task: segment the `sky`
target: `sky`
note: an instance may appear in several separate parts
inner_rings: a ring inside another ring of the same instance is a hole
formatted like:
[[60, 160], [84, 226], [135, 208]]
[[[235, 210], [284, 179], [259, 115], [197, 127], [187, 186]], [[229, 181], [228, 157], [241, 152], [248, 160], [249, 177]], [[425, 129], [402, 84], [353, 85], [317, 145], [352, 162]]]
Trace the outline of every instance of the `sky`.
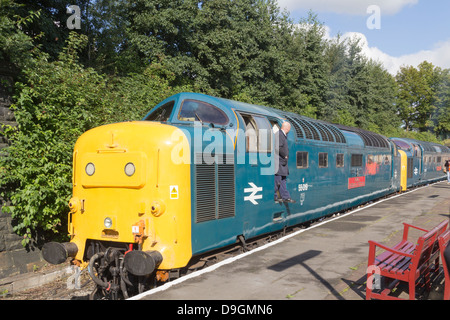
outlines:
[[317, 14], [318, 20], [325, 24], [328, 37], [332, 38], [339, 34], [343, 37], [360, 37], [364, 54], [368, 57], [381, 62], [390, 73], [395, 75], [401, 67], [411, 65], [416, 67], [425, 60], [441, 68], [450, 68], [450, 0], [277, 0], [281, 10], [285, 9], [290, 13], [290, 17], [297, 23], [302, 18], [306, 18], [310, 10]]

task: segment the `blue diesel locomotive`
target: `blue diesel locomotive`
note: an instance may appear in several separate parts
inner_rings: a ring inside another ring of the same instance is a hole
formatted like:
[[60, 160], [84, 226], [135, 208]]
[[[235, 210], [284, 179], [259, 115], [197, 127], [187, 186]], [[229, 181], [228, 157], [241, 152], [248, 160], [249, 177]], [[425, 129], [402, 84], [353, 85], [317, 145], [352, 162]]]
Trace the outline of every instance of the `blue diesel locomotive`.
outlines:
[[[166, 99], [154, 108], [140, 121], [107, 125], [90, 130], [80, 137], [74, 149], [74, 192], [70, 204], [69, 225], [70, 243], [47, 243], [43, 249], [44, 258], [53, 263], [61, 263], [69, 257], [82, 266], [88, 264], [91, 276], [97, 284], [96, 294], [126, 297], [137, 292], [132, 287], [143, 290], [143, 276], [146, 283], [167, 280], [170, 271], [183, 269], [198, 257], [216, 250], [317, 219], [411, 187], [443, 179], [442, 165], [450, 156], [450, 150], [442, 145], [399, 138], [388, 138], [365, 130], [337, 125], [274, 109], [195, 93], [180, 93]], [[274, 134], [285, 120], [292, 124], [288, 139], [289, 150], [287, 186], [294, 203], [274, 202], [274, 178], [277, 142]]]

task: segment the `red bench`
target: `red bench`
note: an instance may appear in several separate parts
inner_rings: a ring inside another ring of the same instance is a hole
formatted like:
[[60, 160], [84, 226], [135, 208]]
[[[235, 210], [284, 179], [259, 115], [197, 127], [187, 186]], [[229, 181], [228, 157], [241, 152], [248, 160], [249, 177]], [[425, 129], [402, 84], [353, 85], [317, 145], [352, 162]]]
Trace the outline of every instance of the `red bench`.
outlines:
[[439, 244], [442, 261], [445, 277], [445, 283], [444, 300], [450, 300], [450, 273], [449, 268], [450, 266], [448, 265], [444, 256], [445, 250], [450, 240], [450, 230], [448, 230], [442, 234], [439, 238]]
[[[435, 272], [439, 270], [439, 250], [438, 237], [448, 228], [449, 220], [442, 222], [433, 229], [428, 230], [404, 223], [404, 227], [402, 240], [393, 247], [388, 247], [374, 241], [370, 241], [366, 290], [366, 299], [387, 299], [392, 300], [400, 298], [389, 295], [396, 286], [402, 281], [408, 283], [409, 293], [409, 299], [414, 300], [417, 280], [423, 279], [427, 289], [430, 290], [430, 273]], [[373, 276], [384, 277], [385, 280], [391, 280], [388, 286], [380, 292], [373, 292]], [[415, 228], [426, 233], [418, 238], [417, 244], [408, 240], [409, 228]], [[384, 249], [384, 252], [376, 256], [376, 251], [377, 247]]]

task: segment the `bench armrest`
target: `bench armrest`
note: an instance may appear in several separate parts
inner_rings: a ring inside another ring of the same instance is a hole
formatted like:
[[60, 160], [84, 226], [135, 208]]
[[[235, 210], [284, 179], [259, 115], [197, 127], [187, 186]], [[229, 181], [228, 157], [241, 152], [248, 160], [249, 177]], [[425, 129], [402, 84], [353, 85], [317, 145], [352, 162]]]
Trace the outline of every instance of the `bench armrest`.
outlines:
[[429, 230], [418, 227], [407, 223], [403, 223], [404, 226], [412, 227], [413, 228], [426, 232], [430, 231]]
[[407, 242], [409, 229], [410, 227], [424, 232], [428, 232], [429, 230], [418, 227], [407, 223], [403, 223], [404, 227], [403, 234], [403, 240]]
[[368, 264], [369, 266], [374, 264], [376, 256], [375, 257], [376, 247], [379, 247], [385, 250], [398, 255], [411, 258], [415, 257], [411, 254], [406, 253], [386, 246], [374, 241], [370, 240], [369, 241], [369, 245], [370, 245], [369, 249], [369, 253]]

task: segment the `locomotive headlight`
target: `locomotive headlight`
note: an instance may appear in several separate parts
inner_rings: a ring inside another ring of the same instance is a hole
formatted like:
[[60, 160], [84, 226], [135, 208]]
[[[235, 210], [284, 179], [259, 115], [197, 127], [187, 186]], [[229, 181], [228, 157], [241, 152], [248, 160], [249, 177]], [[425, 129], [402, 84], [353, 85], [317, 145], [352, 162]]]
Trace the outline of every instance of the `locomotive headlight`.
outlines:
[[128, 176], [132, 176], [135, 172], [135, 165], [132, 163], [130, 162], [126, 164], [124, 170], [126, 175]]
[[85, 171], [88, 176], [92, 176], [95, 172], [95, 165], [91, 162], [87, 164], [85, 168]]
[[104, 219], [104, 224], [105, 228], [109, 229], [110, 228], [112, 227], [113, 222], [111, 218], [108, 217]]

